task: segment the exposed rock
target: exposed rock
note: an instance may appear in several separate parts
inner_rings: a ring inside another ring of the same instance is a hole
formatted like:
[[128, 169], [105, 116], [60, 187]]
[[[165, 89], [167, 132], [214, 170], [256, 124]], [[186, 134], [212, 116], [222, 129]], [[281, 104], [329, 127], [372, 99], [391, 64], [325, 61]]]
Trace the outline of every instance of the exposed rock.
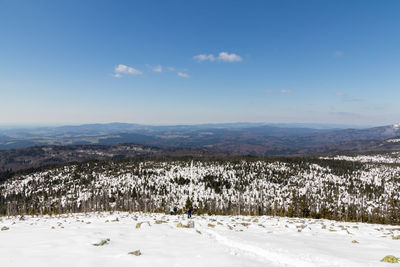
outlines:
[[139, 250], [134, 251], [130, 252], [127, 254], [132, 255], [138, 256], [142, 255], [141, 251]]
[[102, 240], [98, 243], [93, 244], [93, 246], [102, 246], [108, 244], [110, 240], [110, 238], [108, 238], [103, 240]]
[[189, 221], [188, 225], [186, 226], [189, 228], [194, 228], [195, 226], [195, 222], [193, 221]]
[[381, 262], [394, 263], [399, 263], [399, 259], [396, 257], [392, 255], [387, 255], [389, 256], [385, 256], [381, 261]]

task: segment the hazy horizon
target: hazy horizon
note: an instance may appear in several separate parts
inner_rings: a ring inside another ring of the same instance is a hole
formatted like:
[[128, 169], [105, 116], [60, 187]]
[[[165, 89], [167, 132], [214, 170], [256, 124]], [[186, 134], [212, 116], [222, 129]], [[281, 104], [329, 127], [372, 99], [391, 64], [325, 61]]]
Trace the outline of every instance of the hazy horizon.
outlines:
[[0, 123], [0, 129], [6, 129], [31, 128], [54, 127], [76, 126], [93, 125], [126, 124], [148, 126], [183, 126], [220, 125], [232, 125], [236, 124], [238, 125], [242, 124], [257, 125], [265, 125], [279, 127], [288, 127], [323, 128], [352, 128], [350, 127], [359, 128], [365, 128], [385, 126], [387, 125], [368, 125], [346, 124], [322, 123], [314, 123], [292, 122], [283, 123], [275, 122], [250, 122], [238, 121], [228, 122], [206, 123], [186, 123], [178, 124], [180, 123], [154, 124], [146, 124], [131, 122], [126, 122], [110, 121], [112, 122], [96, 123], [97, 122], [91, 123], [66, 123], [58, 124], [54, 123], [44, 124], [30, 124], [26, 123], [12, 124], [4, 124]]

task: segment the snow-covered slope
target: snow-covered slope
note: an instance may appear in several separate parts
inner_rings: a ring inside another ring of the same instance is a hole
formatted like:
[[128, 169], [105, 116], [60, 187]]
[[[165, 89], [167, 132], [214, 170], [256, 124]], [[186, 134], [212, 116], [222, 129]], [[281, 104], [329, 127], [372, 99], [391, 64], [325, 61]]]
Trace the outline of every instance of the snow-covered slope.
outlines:
[[14, 177], [0, 185], [0, 213], [7, 214], [34, 213], [59, 213], [83, 211], [116, 210], [167, 211], [171, 205], [184, 208], [188, 199], [195, 209], [210, 212], [237, 214], [257, 214], [282, 215], [302, 217], [331, 218], [341, 220], [353, 220], [373, 222], [400, 223], [399, 203], [400, 199], [400, 166], [396, 164], [385, 164], [378, 162], [361, 163], [354, 161], [325, 159], [309, 160], [300, 158], [283, 161], [278, 160], [204, 161], [160, 161], [100, 162], [71, 165]]
[[[340, 160], [357, 162], [366, 163], [400, 163], [400, 152], [391, 152], [389, 153], [383, 154], [369, 155], [365, 155], [347, 156], [341, 155], [330, 157], [321, 157], [321, 159], [329, 159]], [[396, 139], [399, 140], [400, 143], [400, 139]], [[388, 142], [391, 140], [387, 140]]]
[[[379, 261], [387, 255], [400, 256], [400, 240], [395, 239], [400, 233], [400, 228], [388, 225], [376, 225], [357, 223], [346, 223], [323, 220], [260, 216], [194, 216], [191, 223], [181, 215], [175, 216], [161, 214], [116, 212], [112, 214], [107, 213], [67, 214], [52, 217], [46, 216], [35, 217], [25, 216], [23, 220], [18, 217], [0, 217], [0, 228], [7, 229], [0, 232], [0, 265], [16, 267], [69, 267], [73, 267], [148, 266], [230, 266], [295, 266], [299, 267], [346, 266], [388, 266]], [[139, 257], [128, 253], [138, 250], [142, 253]], [[184, 226], [193, 224], [193, 228], [177, 227], [180, 222]], [[105, 244], [97, 246], [92, 245], [101, 243], [103, 239]]]

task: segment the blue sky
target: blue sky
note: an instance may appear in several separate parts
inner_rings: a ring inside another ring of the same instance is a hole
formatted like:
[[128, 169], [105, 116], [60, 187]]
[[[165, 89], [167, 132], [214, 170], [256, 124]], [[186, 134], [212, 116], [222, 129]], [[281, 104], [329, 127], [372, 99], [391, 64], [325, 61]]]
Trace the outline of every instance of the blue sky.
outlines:
[[157, 1], [30, 1], [0, 0], [0, 124], [67, 124], [107, 122], [128, 122], [150, 124], [212, 123], [245, 121], [252, 122], [291, 122], [383, 125], [400, 122], [400, 1]]

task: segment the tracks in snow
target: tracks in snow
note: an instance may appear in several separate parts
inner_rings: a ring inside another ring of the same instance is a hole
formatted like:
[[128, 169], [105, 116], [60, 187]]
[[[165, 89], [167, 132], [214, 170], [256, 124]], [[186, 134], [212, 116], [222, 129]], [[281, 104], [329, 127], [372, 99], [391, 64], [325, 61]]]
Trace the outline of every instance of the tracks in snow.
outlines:
[[337, 257], [333, 258], [324, 258], [307, 254], [301, 254], [293, 255], [290, 251], [278, 248], [274, 250], [261, 248], [244, 242], [234, 240], [223, 235], [213, 230], [203, 228], [203, 232], [207, 233], [209, 237], [215, 240], [219, 243], [231, 249], [236, 254], [241, 254], [255, 257], [264, 261], [273, 266], [284, 266], [288, 267], [292, 266], [301, 267], [309, 267], [332, 266], [341, 266], [339, 267], [348, 266], [362, 266]]

